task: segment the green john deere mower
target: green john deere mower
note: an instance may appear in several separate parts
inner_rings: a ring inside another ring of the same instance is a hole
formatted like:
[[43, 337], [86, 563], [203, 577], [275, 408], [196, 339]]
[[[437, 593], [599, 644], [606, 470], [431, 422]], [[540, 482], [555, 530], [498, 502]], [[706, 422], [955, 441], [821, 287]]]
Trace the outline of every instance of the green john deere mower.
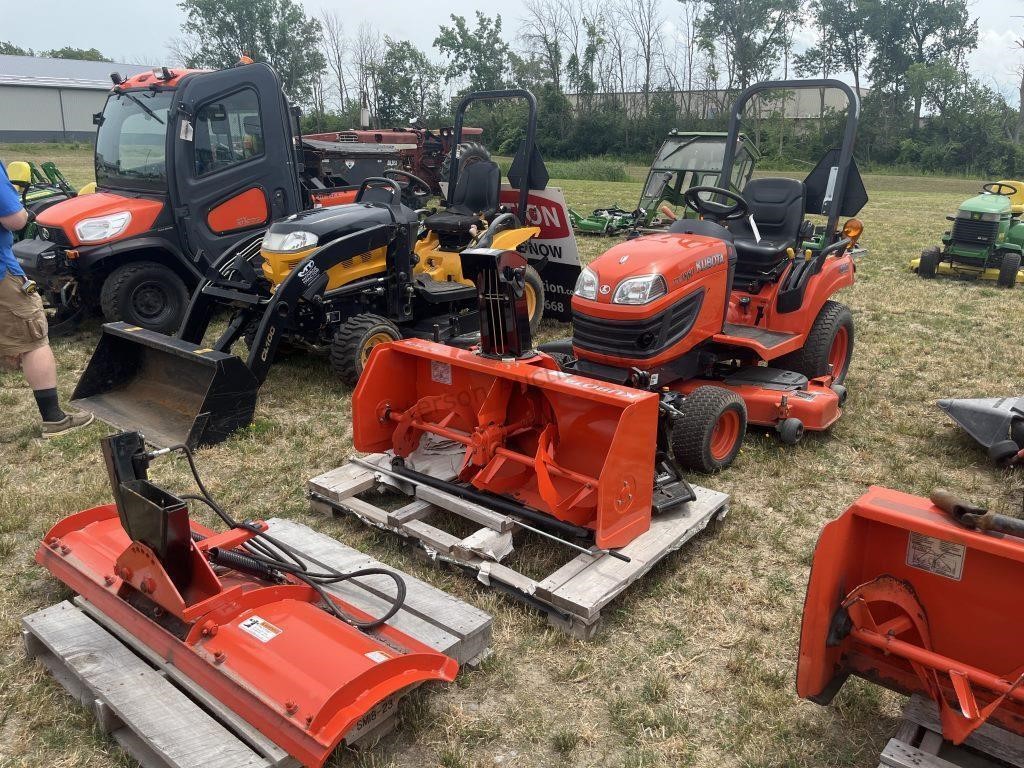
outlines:
[[1024, 248], [1024, 181], [1003, 181], [983, 184], [982, 193], [966, 200], [954, 216], [947, 217], [952, 223], [952, 228], [942, 236], [942, 246], [932, 246], [910, 262], [910, 268], [924, 278], [933, 278], [938, 275], [967, 279], [993, 280], [1001, 287], [1012, 288], [1019, 282], [1024, 283], [1024, 273], [1021, 269], [1022, 255]]

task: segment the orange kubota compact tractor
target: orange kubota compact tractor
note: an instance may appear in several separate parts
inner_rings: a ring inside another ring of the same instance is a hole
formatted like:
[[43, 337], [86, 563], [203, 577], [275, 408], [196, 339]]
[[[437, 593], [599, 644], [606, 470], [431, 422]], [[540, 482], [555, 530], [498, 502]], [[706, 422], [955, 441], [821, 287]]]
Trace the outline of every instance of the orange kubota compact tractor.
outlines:
[[[72, 514], [52, 527], [37, 550], [36, 561], [116, 625], [180, 671], [209, 698], [227, 708], [307, 766], [319, 768], [355, 725], [381, 702], [405, 688], [427, 680], [454, 680], [458, 663], [386, 623], [403, 605], [407, 587], [399, 574], [377, 567], [342, 573], [310, 560], [267, 532], [264, 521], [235, 521], [206, 491], [189, 450], [183, 446], [201, 494], [176, 496], [147, 479], [149, 463], [167, 450], [149, 452], [140, 433], [126, 432], [104, 438], [101, 445], [116, 502]], [[394, 583], [390, 609], [375, 618], [328, 593], [329, 586], [349, 579], [375, 576]], [[189, 498], [213, 509], [229, 529], [218, 533], [190, 519], [186, 502]]]
[[[696, 186], [684, 193], [685, 202], [700, 215], [698, 220], [680, 219], [667, 232], [639, 237], [611, 248], [581, 272], [573, 300], [573, 338], [540, 346], [560, 357], [563, 370], [618, 384], [650, 389], [667, 388], [680, 394], [671, 440], [676, 459], [685, 467], [711, 472], [729, 466], [740, 449], [747, 423], [776, 428], [783, 442], [796, 443], [806, 430], [826, 430], [839, 418], [845, 395], [844, 382], [853, 352], [853, 322], [849, 309], [829, 298], [838, 290], [855, 282], [853, 251], [863, 226], [854, 218], [839, 229], [840, 216], [855, 216], [868, 200], [853, 155], [860, 100], [850, 87], [833, 79], [759, 83], [741, 93], [733, 108], [727, 147], [741, 147], [740, 124], [744, 109], [753, 98], [772, 91], [790, 94], [810, 89], [838, 89], [847, 96], [848, 106], [842, 147], [827, 153], [803, 181], [787, 178], [758, 178], [749, 182], [740, 196], [723, 182], [718, 187]], [[720, 178], [729, 180], [734, 157], [727, 152]], [[825, 225], [815, 227], [806, 215], [824, 216]]]
[[966, 504], [943, 491], [933, 492], [931, 500], [874, 486], [838, 518], [823, 528], [815, 550], [804, 608], [797, 677], [798, 695], [827, 705], [851, 674], [901, 693], [928, 695], [938, 706], [943, 735], [957, 745], [988, 720], [1024, 736], [1024, 661], [1019, 640], [1024, 632], [1024, 614], [1019, 609], [1020, 584], [1024, 578], [1024, 522]]
[[[706, 217], [672, 232], [639, 238], [606, 252], [580, 279], [573, 303], [575, 338], [535, 351], [531, 346], [524, 293], [525, 260], [516, 252], [478, 249], [462, 251], [463, 271], [475, 279], [481, 311], [481, 345], [468, 351], [417, 338], [375, 346], [353, 396], [353, 440], [358, 451], [394, 451], [394, 471], [415, 482], [439, 485], [402, 463], [429, 439], [456, 447], [464, 455], [455, 481], [442, 483], [446, 490], [540, 523], [546, 520], [589, 532], [599, 548], [622, 547], [650, 528], [652, 514], [672, 510], [695, 497], [682, 475], [681, 464], [713, 469], [727, 465], [736, 454], [745, 429], [748, 404], [755, 423], [779, 424], [785, 438], [796, 420], [821, 430], [838, 418], [843, 389], [834, 380], [844, 377], [853, 343], [848, 311], [826, 302], [832, 292], [853, 282], [852, 248], [860, 231], [859, 223], [840, 231], [838, 217], [857, 213], [866, 198], [851, 153], [859, 113], [857, 95], [843, 83], [829, 80], [766, 83], [747, 89], [736, 104], [729, 146], [737, 146], [741, 108], [755, 95], [773, 89], [838, 88], [848, 95], [849, 107], [842, 150], [829, 153], [805, 182], [770, 179], [748, 191], [753, 202], [716, 187], [705, 192], [734, 201], [727, 207], [693, 193], [689, 199]], [[782, 356], [807, 364], [810, 376], [755, 365]], [[824, 214], [828, 221], [820, 231], [803, 225], [804, 213]]]

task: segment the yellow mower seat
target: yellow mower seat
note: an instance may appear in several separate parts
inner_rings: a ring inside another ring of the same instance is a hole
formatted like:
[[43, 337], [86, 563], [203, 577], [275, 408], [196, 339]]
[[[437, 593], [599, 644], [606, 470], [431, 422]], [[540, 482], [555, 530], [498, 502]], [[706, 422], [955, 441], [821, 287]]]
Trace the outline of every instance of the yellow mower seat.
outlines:
[[1017, 191], [1012, 195], [1008, 196], [1011, 204], [1011, 212], [1013, 216], [1019, 216], [1024, 214], [1024, 181], [1002, 180], [998, 184], [1010, 186]]

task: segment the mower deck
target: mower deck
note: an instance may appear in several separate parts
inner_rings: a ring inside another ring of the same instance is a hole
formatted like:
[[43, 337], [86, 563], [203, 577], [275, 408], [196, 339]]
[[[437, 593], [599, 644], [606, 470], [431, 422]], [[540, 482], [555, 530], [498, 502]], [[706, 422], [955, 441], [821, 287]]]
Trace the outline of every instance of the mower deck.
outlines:
[[[960, 262], [952, 262], [948, 261], [939, 261], [936, 267], [936, 273], [943, 276], [965, 280], [983, 280], [995, 282], [999, 279], [999, 269], [994, 267], [984, 268]], [[920, 257], [916, 257], [909, 262], [909, 267], [912, 272], [917, 272], [920, 264]], [[1024, 284], [1024, 268], [1018, 271], [1016, 280], [1017, 284]]]
[[[24, 619], [24, 634], [30, 656], [38, 657], [70, 693], [94, 709], [102, 727], [144, 766], [167, 768], [225, 768], [267, 766], [298, 767], [301, 763], [190, 677], [186, 658], [179, 655], [168, 661], [165, 653], [147, 644], [82, 597], [74, 602], [57, 604]], [[449, 656], [460, 665], [475, 664], [489, 653], [492, 620], [487, 614], [403, 573], [409, 591], [403, 608], [389, 621], [384, 632], [399, 632], [433, 651]], [[268, 523], [271, 534], [305, 554], [311, 563], [346, 570], [382, 565], [365, 555], [290, 520], [272, 520]], [[345, 744], [358, 745], [372, 742], [395, 727], [398, 700], [414, 687], [415, 683], [387, 697], [364, 713], [344, 735]], [[358, 610], [379, 615], [387, 606], [374, 580], [365, 578], [326, 587], [331, 594]]]
[[[726, 494], [694, 486], [697, 498], [675, 511], [654, 516], [650, 529], [617, 551], [630, 559], [628, 563], [605, 554], [580, 554], [538, 579], [516, 569], [514, 533], [519, 532], [513, 518], [427, 486], [398, 489], [412, 498], [396, 509], [385, 509], [378, 498], [366, 500], [359, 496], [389, 482], [386, 476], [351, 462], [310, 480], [307, 485], [313, 510], [328, 514], [349, 513], [367, 524], [397, 534], [418, 544], [433, 561], [445, 561], [473, 575], [478, 581], [547, 614], [549, 624], [582, 639], [589, 639], [598, 630], [602, 609], [659, 562], [706, 528], [712, 519], [721, 519], [727, 514], [729, 498]], [[449, 456], [414, 456], [410, 458], [410, 465], [444, 480], [453, 477], [460, 461], [452, 462]], [[390, 455], [372, 454], [363, 461], [389, 468]], [[471, 534], [452, 533], [441, 528], [473, 530]]]

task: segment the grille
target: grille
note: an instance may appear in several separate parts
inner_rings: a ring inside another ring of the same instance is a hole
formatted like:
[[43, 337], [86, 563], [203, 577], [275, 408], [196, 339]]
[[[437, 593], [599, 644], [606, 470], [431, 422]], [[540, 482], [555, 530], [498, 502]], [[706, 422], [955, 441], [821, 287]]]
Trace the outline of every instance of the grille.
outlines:
[[617, 355], [633, 359], [646, 359], [656, 356], [682, 339], [693, 327], [703, 302], [704, 291], [700, 290], [685, 297], [658, 315], [638, 321], [618, 321], [594, 317], [573, 312], [573, 345], [583, 349], [602, 354]]
[[999, 222], [981, 221], [959, 218], [954, 221], [951, 234], [953, 241], [970, 244], [982, 244], [987, 245], [995, 242], [998, 230]]
[[353, 133], [347, 133], [339, 132], [337, 135], [337, 141], [345, 143], [358, 143], [358, 137]]

